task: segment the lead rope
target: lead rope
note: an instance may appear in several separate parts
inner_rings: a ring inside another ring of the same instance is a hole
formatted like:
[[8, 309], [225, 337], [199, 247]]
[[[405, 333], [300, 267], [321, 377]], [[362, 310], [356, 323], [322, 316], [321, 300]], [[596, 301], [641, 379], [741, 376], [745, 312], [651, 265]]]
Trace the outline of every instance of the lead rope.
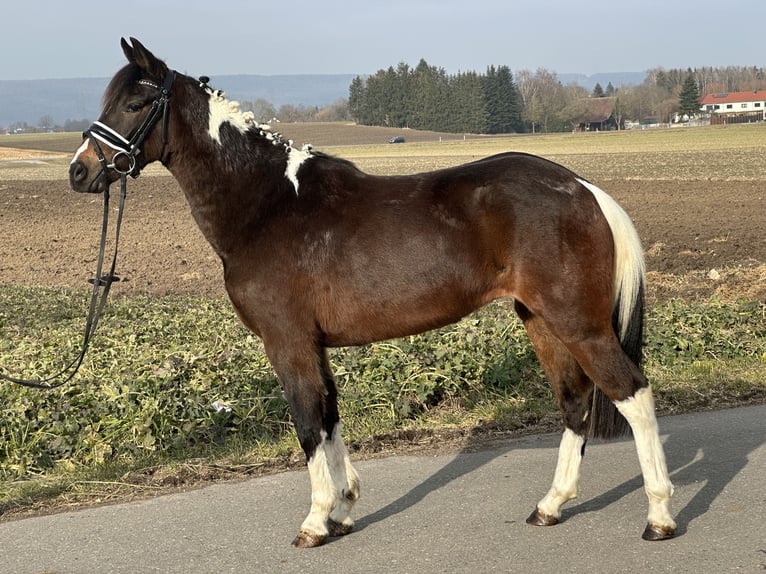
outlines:
[[[138, 81], [161, 91], [160, 97], [155, 100], [150, 113], [138, 129], [130, 141], [100, 121], [95, 122], [83, 133], [90, 139], [98, 158], [101, 168], [100, 175], [104, 180], [104, 213], [101, 240], [95, 278], [91, 280], [93, 287], [83, 340], [82, 350], [77, 358], [55, 375], [40, 379], [24, 379], [12, 377], [0, 373], [0, 380], [6, 380], [26, 387], [47, 390], [58, 388], [70, 381], [80, 368], [103, 311], [112, 282], [118, 280], [114, 275], [127, 185], [127, 175], [137, 179], [141, 169], [136, 160], [144, 140], [162, 115], [162, 134], [160, 158], [163, 157], [168, 140], [169, 106], [170, 91], [175, 77], [175, 70], [168, 70], [162, 88], [149, 80]], [[114, 249], [110, 272], [106, 275], [101, 275], [107, 235], [109, 211], [109, 190], [108, 169], [113, 169], [120, 174], [121, 188], [120, 200], [115, 231]], [[116, 151], [112, 158], [112, 163], [108, 164], [97, 141], [101, 141]], [[121, 156], [126, 156], [129, 165], [124, 170], [115, 165]], [[53, 381], [71, 371], [65, 379], [54, 384]], [[99, 296], [102, 286], [104, 291]]]
[[[128, 172], [120, 172], [120, 198], [114, 238], [113, 255], [110, 269], [108, 274], [102, 275], [103, 264], [108, 230], [109, 208], [109, 188], [110, 184], [107, 177], [107, 164], [102, 152], [95, 139], [90, 136], [101, 165], [101, 175], [104, 179], [104, 205], [102, 231], [95, 277], [88, 281], [93, 284], [93, 288], [83, 338], [82, 348], [78, 356], [63, 369], [54, 375], [39, 379], [24, 379], [12, 377], [0, 373], [0, 379], [8, 381], [29, 388], [49, 390], [58, 388], [72, 380], [82, 364], [91, 340], [95, 332], [104, 308], [112, 283], [116, 280], [115, 271], [121, 225], [126, 195], [127, 181]], [[67, 374], [71, 370], [64, 380], [52, 382]], [[103, 291], [99, 294], [103, 286]]]

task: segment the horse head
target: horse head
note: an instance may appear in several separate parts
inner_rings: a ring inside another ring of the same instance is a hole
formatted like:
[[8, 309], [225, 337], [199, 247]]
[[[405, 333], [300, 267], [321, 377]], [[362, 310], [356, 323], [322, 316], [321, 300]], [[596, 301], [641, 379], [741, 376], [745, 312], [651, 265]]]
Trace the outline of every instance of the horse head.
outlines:
[[121, 45], [128, 62], [111, 80], [104, 94], [101, 115], [83, 134], [83, 143], [74, 155], [69, 170], [70, 184], [73, 190], [80, 192], [102, 192], [108, 184], [125, 175], [138, 176], [142, 168], [152, 162], [162, 160], [167, 146], [170, 92], [175, 73], [134, 38], [130, 38], [132, 45], [122, 38]]

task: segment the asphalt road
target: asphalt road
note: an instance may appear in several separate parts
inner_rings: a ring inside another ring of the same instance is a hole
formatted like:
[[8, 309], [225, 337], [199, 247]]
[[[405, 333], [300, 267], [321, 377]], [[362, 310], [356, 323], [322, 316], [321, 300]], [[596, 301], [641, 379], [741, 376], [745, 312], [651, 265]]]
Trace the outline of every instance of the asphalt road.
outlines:
[[96, 573], [282, 573], [305, 572], [338, 573], [367, 572], [403, 573], [470, 572], [578, 573], [659, 572], [687, 573], [758, 572], [766, 571], [766, 405], [663, 418], [659, 421], [675, 490], [674, 507], [680, 531], [674, 540], [650, 543], [640, 540], [647, 506], [632, 441], [589, 444], [583, 465], [580, 498], [566, 505], [562, 524], [546, 528], [528, 526], [523, 521], [549, 486], [555, 464], [558, 435], [542, 435], [510, 440], [490, 450], [434, 456], [399, 456], [357, 463], [364, 491], [354, 511], [356, 531], [317, 549], [297, 550], [289, 545], [308, 509], [309, 485], [306, 471], [292, 472], [235, 483], [222, 484], [143, 501], [0, 523], [0, 573]]

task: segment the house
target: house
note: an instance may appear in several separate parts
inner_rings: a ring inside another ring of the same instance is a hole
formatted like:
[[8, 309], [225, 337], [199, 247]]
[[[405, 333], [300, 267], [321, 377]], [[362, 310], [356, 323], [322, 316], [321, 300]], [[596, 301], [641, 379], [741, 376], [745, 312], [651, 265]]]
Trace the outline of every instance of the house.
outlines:
[[766, 90], [752, 90], [750, 91], [709, 94], [700, 99], [700, 108], [702, 112], [710, 114], [711, 125], [735, 123], [747, 123], [766, 120]]
[[616, 97], [591, 97], [580, 101], [583, 112], [578, 122], [580, 131], [600, 131], [617, 129], [617, 123], [615, 116]]

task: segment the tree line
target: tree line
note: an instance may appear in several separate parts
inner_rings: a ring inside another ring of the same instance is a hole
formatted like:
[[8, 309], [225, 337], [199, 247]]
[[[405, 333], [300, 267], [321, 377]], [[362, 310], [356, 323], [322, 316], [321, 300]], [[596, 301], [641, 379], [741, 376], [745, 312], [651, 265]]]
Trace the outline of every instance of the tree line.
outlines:
[[359, 124], [453, 132], [485, 133], [544, 132], [569, 131], [578, 127], [588, 109], [587, 99], [595, 97], [614, 97], [614, 117], [619, 127], [627, 120], [666, 123], [683, 116], [690, 117], [699, 112], [698, 98], [709, 93], [766, 89], [766, 69], [755, 67], [743, 67], [670, 69], [656, 68], [648, 71], [642, 84], [615, 87], [610, 84], [605, 88], [597, 84], [592, 92], [576, 84], [564, 85], [552, 71], [540, 67], [535, 72], [521, 70], [514, 76], [508, 66], [488, 67], [486, 73], [466, 72], [451, 75], [421, 59], [414, 69], [403, 63], [378, 72], [366, 78], [355, 77], [349, 88], [348, 113]]
[[467, 72], [450, 75], [442, 68], [430, 65], [423, 58], [414, 69], [401, 62], [397, 68], [390, 67], [364, 79], [358, 76], [352, 80], [349, 90], [348, 108], [351, 116], [357, 123], [401, 128], [426, 129], [449, 132], [492, 133], [505, 133], [521, 131], [523, 127], [521, 99], [510, 69], [506, 66], [488, 67], [486, 73]]
[[[699, 111], [698, 99], [708, 94], [766, 89], [766, 68], [738, 66], [666, 69], [659, 67], [648, 70], [642, 84], [619, 86], [597, 84], [591, 92], [576, 84], [564, 85], [553, 71], [541, 67], [533, 72], [523, 68], [514, 75], [508, 66], [489, 66], [484, 74], [465, 72], [451, 75], [422, 59], [414, 69], [402, 62], [365, 78], [358, 76], [350, 83], [348, 99], [342, 98], [325, 107], [286, 105], [277, 107], [265, 99], [241, 102], [243, 111], [252, 111], [259, 121], [308, 122], [355, 121], [360, 124], [461, 133], [508, 133], [569, 131], [576, 128], [587, 110], [587, 99], [598, 97], [615, 98], [614, 114], [618, 127], [628, 120], [667, 123], [679, 117], [692, 116]], [[87, 119], [68, 119], [61, 125], [55, 124], [50, 116], [45, 115], [36, 127], [20, 121], [9, 127], [23, 131], [82, 131], [92, 123]]]

